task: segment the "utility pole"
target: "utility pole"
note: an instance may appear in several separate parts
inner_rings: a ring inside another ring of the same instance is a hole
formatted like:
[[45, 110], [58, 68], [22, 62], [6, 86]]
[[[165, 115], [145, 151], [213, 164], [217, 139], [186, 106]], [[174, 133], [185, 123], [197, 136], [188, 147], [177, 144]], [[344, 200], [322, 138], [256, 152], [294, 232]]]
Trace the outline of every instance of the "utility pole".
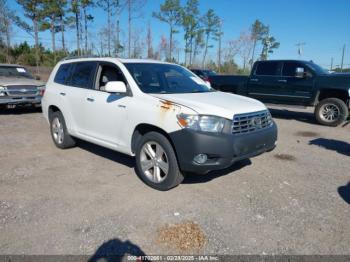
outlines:
[[302, 55], [303, 49], [302, 51], [302, 46], [305, 46], [307, 44], [304, 42], [300, 42], [295, 45], [298, 47], [298, 54], [300, 58]]
[[331, 60], [330, 71], [334, 70], [333, 69], [333, 64], [334, 58], [332, 56]]
[[341, 72], [343, 72], [344, 59], [345, 51], [345, 43], [343, 46], [342, 52], [341, 67]]

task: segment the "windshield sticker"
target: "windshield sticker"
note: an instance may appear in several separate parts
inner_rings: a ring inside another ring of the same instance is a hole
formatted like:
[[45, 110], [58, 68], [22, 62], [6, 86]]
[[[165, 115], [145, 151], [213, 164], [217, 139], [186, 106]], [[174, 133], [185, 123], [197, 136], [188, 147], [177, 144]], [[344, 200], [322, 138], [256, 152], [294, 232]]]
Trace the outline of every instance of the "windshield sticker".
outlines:
[[27, 71], [23, 68], [16, 68], [18, 72], [23, 73], [25, 73]]

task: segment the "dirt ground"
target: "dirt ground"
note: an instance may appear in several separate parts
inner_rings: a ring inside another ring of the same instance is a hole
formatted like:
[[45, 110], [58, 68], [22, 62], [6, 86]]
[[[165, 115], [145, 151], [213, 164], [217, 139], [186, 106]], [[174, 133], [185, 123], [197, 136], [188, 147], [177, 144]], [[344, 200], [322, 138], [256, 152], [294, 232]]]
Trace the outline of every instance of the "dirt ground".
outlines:
[[134, 160], [124, 155], [81, 141], [76, 148], [62, 151], [56, 148], [51, 140], [47, 124], [40, 112], [27, 109], [17, 109], [0, 112], [0, 254], [76, 254], [99, 255], [107, 253], [122, 254], [323, 254], [350, 254], [350, 126], [333, 128], [318, 125], [314, 122], [311, 110], [281, 109], [271, 110], [279, 128], [279, 139], [277, 148], [273, 151], [236, 164], [229, 169], [203, 176], [190, 175], [179, 187], [167, 192], [158, 192], [148, 187], [139, 180], [134, 171]]

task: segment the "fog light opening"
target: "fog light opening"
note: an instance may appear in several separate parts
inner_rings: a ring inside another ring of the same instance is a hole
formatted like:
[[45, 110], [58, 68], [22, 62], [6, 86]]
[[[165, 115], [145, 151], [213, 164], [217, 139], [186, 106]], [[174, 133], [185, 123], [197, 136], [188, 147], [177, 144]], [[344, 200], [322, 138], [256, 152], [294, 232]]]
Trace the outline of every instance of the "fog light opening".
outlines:
[[208, 158], [206, 154], [199, 154], [195, 156], [193, 160], [195, 162], [198, 164], [204, 164], [207, 160]]

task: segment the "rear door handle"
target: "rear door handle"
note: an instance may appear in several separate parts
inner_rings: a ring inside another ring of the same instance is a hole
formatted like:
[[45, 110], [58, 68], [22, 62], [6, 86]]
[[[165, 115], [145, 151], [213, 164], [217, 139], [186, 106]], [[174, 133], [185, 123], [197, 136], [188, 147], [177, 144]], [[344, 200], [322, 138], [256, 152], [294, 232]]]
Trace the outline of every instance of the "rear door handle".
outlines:
[[285, 80], [281, 79], [283, 80], [278, 80], [278, 82], [283, 83], [287, 83], [287, 80]]
[[62, 96], [66, 96], [66, 93], [62, 92], [59, 94]]
[[94, 102], [94, 99], [89, 97], [90, 98], [86, 98], [86, 100], [90, 102]]
[[254, 82], [258, 82], [260, 80], [258, 79], [250, 79], [250, 81]]

